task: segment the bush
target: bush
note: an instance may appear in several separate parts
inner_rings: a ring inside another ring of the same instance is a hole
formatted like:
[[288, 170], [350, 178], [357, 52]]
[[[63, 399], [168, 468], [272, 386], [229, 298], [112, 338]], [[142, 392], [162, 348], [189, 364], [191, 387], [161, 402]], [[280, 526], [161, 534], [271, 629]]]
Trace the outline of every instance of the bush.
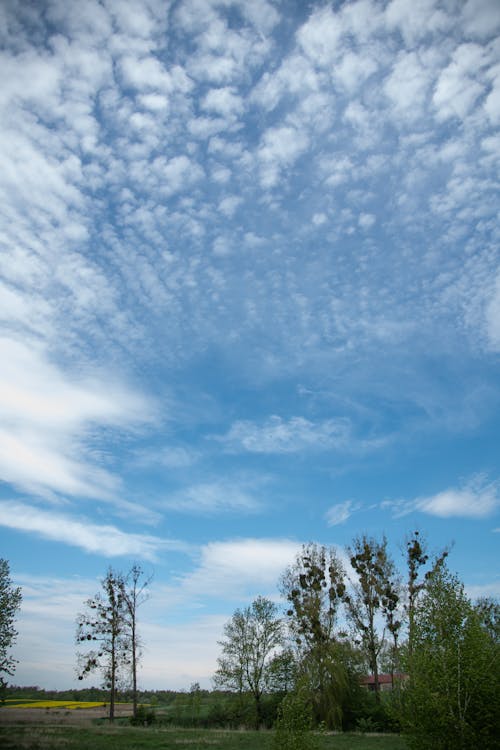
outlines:
[[312, 708], [305, 689], [300, 689], [285, 696], [279, 708], [274, 740], [274, 750], [317, 750], [317, 738], [311, 733], [312, 723]]
[[143, 705], [139, 705], [136, 712], [135, 716], [130, 717], [130, 723], [134, 726], [149, 726], [156, 722], [156, 715], [154, 709]]

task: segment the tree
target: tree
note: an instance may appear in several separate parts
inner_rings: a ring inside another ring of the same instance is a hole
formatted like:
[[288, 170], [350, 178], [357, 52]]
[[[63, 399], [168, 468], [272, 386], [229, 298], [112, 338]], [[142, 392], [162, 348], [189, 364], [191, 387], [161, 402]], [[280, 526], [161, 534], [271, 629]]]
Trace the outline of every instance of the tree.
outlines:
[[384, 643], [384, 633], [380, 634], [377, 624], [377, 615], [385, 616], [386, 625], [391, 632], [396, 648], [399, 629], [401, 624], [396, 615], [399, 598], [395, 578], [394, 564], [387, 551], [387, 538], [383, 537], [382, 542], [378, 542], [373, 538], [364, 535], [354, 539], [353, 546], [348, 548], [351, 565], [357, 576], [357, 580], [352, 582], [352, 594], [346, 594], [344, 598], [348, 616], [358, 636], [370, 669], [374, 677], [374, 682], [376, 699], [379, 700], [379, 686], [378, 657]]
[[483, 750], [491, 750], [498, 746], [500, 706], [500, 678], [498, 640], [494, 638], [465, 594], [463, 584], [442, 564], [428, 576], [424, 592], [415, 606], [413, 622], [413, 648], [408, 658], [409, 683], [404, 691], [404, 725], [411, 748], [422, 750], [474, 750], [480, 746]]
[[10, 576], [10, 570], [8, 561], [4, 559], [0, 559], [0, 690], [2, 695], [8, 681], [3, 675], [10, 676], [14, 674], [17, 661], [8, 653], [10, 648], [14, 645], [17, 636], [17, 632], [14, 625], [16, 615], [21, 605], [22, 597], [21, 588], [13, 586]]
[[406, 544], [407, 555], [406, 556], [408, 572], [406, 609], [408, 621], [408, 650], [410, 657], [413, 650], [414, 640], [414, 617], [419, 595], [425, 588], [427, 580], [442, 567], [449, 553], [447, 547], [437, 556], [433, 560], [431, 566], [425, 573], [423, 577], [420, 577], [420, 569], [424, 567], [429, 561], [429, 556], [426, 551], [426, 547], [425, 540], [421, 540], [418, 530], [416, 530]]
[[297, 681], [298, 671], [298, 666], [295, 653], [291, 648], [286, 648], [271, 658], [266, 671], [266, 690], [272, 693], [282, 694], [286, 694], [294, 689]]
[[88, 643], [99, 645], [85, 653], [78, 652], [79, 676], [80, 681], [90, 673], [100, 669], [103, 675], [103, 687], [110, 690], [110, 705], [109, 718], [112, 722], [114, 718], [115, 697], [119, 677], [124, 668], [130, 664], [130, 634], [126, 618], [128, 613], [124, 591], [125, 583], [123, 576], [109, 568], [107, 575], [102, 581], [103, 592], [98, 592], [93, 599], [86, 600], [86, 613], [78, 615], [76, 640], [78, 644]]
[[218, 659], [218, 668], [214, 677], [215, 686], [236, 691], [241, 695], [248, 691], [253, 697], [255, 708], [255, 718], [256, 728], [260, 727], [262, 719], [262, 710], [261, 699], [266, 683], [270, 662], [276, 650], [283, 642], [283, 634], [282, 623], [278, 616], [278, 609], [272, 601], [259, 596], [251, 605], [243, 610], [236, 610], [231, 619], [224, 627], [224, 639], [218, 643], [222, 646], [222, 654]]
[[310, 691], [310, 699], [314, 706], [316, 721], [324, 721], [333, 729], [341, 723], [342, 705], [348, 682], [348, 678], [339, 647], [341, 634], [335, 632], [340, 605], [345, 594], [345, 575], [343, 567], [334, 549], [311, 543], [303, 546], [293, 565], [286, 570], [281, 581], [281, 589], [288, 602], [287, 614], [291, 633], [298, 651], [302, 672]]
[[133, 708], [133, 716], [136, 717], [138, 701], [137, 694], [137, 669], [140, 656], [140, 640], [137, 627], [137, 611], [139, 606], [147, 600], [148, 596], [146, 590], [151, 581], [151, 577], [143, 579], [144, 574], [142, 569], [138, 564], [134, 564], [127, 576], [122, 582], [117, 579], [117, 584], [122, 586], [122, 594], [124, 602], [125, 616], [125, 622], [129, 632], [130, 661], [132, 682]]

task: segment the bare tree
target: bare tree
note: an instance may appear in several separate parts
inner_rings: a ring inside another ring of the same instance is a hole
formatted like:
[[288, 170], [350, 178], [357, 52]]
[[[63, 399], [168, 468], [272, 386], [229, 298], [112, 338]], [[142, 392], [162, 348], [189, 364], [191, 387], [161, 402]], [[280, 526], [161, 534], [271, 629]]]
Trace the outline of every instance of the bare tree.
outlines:
[[139, 565], [135, 563], [123, 581], [123, 590], [124, 608], [126, 613], [125, 617], [126, 627], [128, 628], [133, 701], [133, 712], [134, 718], [137, 714], [137, 669], [141, 653], [140, 650], [141, 644], [137, 626], [137, 611], [140, 605], [144, 603], [149, 597], [147, 592], [147, 588], [151, 582], [152, 576], [144, 579], [144, 572]]

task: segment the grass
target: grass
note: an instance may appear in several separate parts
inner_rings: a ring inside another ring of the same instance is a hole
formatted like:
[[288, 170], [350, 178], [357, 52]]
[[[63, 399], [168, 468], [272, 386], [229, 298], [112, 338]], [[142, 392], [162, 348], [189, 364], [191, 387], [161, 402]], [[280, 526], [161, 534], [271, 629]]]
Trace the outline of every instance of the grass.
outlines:
[[[16, 726], [0, 727], [0, 746], [4, 750], [75, 750], [179, 750], [184, 747], [188, 750], [267, 750], [273, 750], [273, 732], [170, 729], [146, 728], [136, 728], [128, 726], [72, 727]], [[326, 734], [318, 737], [319, 750], [406, 750], [402, 738], [392, 735], [379, 736], [348, 734], [330, 735]]]
[[101, 702], [61, 700], [39, 700], [29, 699], [25, 700], [7, 699], [4, 708], [23, 708], [32, 709], [34, 708], [43, 709], [62, 708], [71, 710], [76, 709], [101, 707], [106, 704], [101, 701]]

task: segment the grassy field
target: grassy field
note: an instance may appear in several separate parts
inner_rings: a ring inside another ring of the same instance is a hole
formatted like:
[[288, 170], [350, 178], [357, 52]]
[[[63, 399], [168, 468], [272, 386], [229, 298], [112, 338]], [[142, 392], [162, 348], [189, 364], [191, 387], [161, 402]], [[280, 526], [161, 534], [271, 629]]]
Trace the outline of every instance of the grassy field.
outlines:
[[[59, 748], [67, 750], [177, 750], [182, 747], [196, 750], [273, 750], [273, 732], [205, 730], [187, 730], [144, 728], [135, 728], [128, 726], [109, 727], [43, 726], [12, 725], [0, 727], [0, 747], [4, 750], [55, 750]], [[405, 745], [402, 739], [396, 736], [388, 735], [383, 736], [346, 734], [340, 735], [318, 735], [318, 750], [405, 750]]]

